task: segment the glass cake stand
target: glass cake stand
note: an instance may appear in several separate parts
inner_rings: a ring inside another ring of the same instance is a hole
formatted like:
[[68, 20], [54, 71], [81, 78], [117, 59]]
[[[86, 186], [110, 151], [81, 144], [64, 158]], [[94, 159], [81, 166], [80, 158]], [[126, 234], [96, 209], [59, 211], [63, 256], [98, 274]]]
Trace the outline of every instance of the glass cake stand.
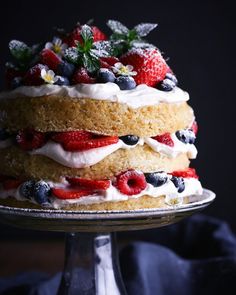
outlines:
[[66, 232], [65, 262], [61, 280], [57, 295], [123, 295], [127, 294], [123, 282], [120, 272], [117, 252], [116, 247], [115, 232], [120, 231], [141, 230], [160, 227], [174, 223], [201, 210], [209, 205], [215, 199], [215, 193], [205, 189], [202, 195], [194, 195], [190, 197], [190, 203], [166, 209], [144, 209], [128, 211], [81, 211], [49, 210], [37, 209], [17, 208], [0, 206], [0, 211], [1, 221], [9, 225], [35, 230], [52, 231]]

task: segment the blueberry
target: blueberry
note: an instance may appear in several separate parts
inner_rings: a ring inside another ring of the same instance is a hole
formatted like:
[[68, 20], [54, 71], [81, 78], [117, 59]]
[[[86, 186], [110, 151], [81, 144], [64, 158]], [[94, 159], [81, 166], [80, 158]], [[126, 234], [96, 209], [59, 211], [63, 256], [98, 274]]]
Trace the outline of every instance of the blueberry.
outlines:
[[59, 76], [58, 75], [58, 79], [55, 83], [55, 85], [63, 86], [67, 86], [70, 85], [69, 79], [67, 77]]
[[194, 144], [196, 137], [193, 131], [191, 130], [193, 129], [184, 129], [186, 130], [182, 130], [178, 131], [175, 133], [177, 138], [182, 142], [186, 144]]
[[57, 69], [57, 73], [62, 76], [70, 78], [73, 74], [75, 70], [75, 66], [72, 64], [65, 61], [64, 61], [58, 65]]
[[136, 83], [134, 79], [132, 77], [128, 76], [118, 76], [120, 77], [116, 78], [115, 83], [119, 86], [121, 90], [130, 90], [136, 87]]
[[168, 79], [164, 79], [164, 80], [160, 82], [157, 86], [157, 90], [158, 88], [159, 90], [168, 92], [173, 90], [176, 85], [172, 80]]
[[49, 184], [44, 181], [41, 180], [41, 181], [36, 182], [33, 191], [33, 196], [36, 202], [43, 206], [48, 206], [50, 202], [49, 201], [49, 197], [51, 194], [51, 189], [49, 185]]
[[171, 180], [177, 189], [178, 192], [180, 193], [184, 191], [185, 189], [185, 185], [184, 178], [180, 177], [178, 177], [172, 176]]
[[152, 184], [154, 187], [158, 187], [166, 183], [168, 179], [167, 174], [164, 172], [156, 172], [152, 173], [145, 173], [145, 177], [147, 182], [148, 183]]
[[19, 189], [20, 195], [28, 199], [34, 198], [33, 197], [33, 192], [35, 184], [35, 181], [34, 180], [30, 180], [28, 181], [27, 181], [22, 184], [21, 185]]
[[0, 140], [5, 140], [10, 137], [10, 135], [4, 128], [0, 128]]
[[11, 89], [15, 89], [21, 86], [22, 86], [22, 77], [16, 77], [12, 79], [11, 84]]
[[131, 145], [136, 145], [138, 143], [139, 139], [139, 137], [134, 135], [128, 135], [124, 136], [121, 136], [120, 138], [125, 144], [129, 145], [133, 146]]
[[174, 82], [175, 85], [179, 84], [178, 83], [178, 81], [175, 75], [170, 73], [167, 73], [165, 79], [168, 79]]
[[110, 70], [105, 68], [101, 68], [98, 72], [97, 77], [99, 83], [101, 83], [114, 82], [116, 78], [114, 74]]

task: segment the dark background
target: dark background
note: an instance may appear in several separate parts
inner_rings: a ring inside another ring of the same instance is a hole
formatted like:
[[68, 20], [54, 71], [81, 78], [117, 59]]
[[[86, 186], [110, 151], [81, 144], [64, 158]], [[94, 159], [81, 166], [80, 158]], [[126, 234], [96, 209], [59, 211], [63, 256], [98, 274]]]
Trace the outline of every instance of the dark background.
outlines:
[[[236, 204], [235, 181], [235, 99], [235, 20], [233, 2], [221, 1], [155, 1], [148, 0], [132, 1], [68, 1], [1, 1], [0, 22], [1, 33], [0, 74], [3, 78], [4, 64], [8, 57], [8, 42], [12, 39], [18, 39], [30, 44], [36, 43], [44, 39], [50, 41], [53, 35], [51, 28], [55, 26], [64, 27], [69, 31], [78, 20], [82, 23], [91, 18], [95, 18], [95, 23], [106, 32], [109, 32], [104, 23], [109, 19], [117, 19], [131, 27], [141, 22], [157, 22], [160, 26], [150, 34], [149, 40], [154, 43], [170, 58], [169, 63], [178, 77], [180, 87], [190, 92], [190, 104], [194, 109], [200, 128], [197, 143], [199, 154], [198, 158], [193, 164], [197, 169], [204, 187], [209, 188], [216, 192], [218, 198], [204, 213], [223, 219], [229, 222], [236, 232], [235, 206]], [[2, 233], [16, 234], [16, 231], [3, 227]], [[3, 85], [3, 79], [0, 79], [1, 89]]]

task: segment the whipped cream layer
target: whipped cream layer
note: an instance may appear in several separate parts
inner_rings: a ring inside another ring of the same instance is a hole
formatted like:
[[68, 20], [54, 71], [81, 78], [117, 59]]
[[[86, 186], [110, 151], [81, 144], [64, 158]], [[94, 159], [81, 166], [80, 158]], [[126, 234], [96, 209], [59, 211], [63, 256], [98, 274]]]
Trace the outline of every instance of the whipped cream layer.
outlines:
[[[120, 192], [116, 187], [111, 184], [109, 188], [105, 191], [100, 191], [92, 195], [87, 196], [76, 199], [72, 199], [62, 200], [55, 197], [54, 196], [50, 197], [50, 207], [56, 209], [60, 209], [69, 204], [87, 205], [91, 204], [107, 202], [110, 201], [110, 202], [125, 201], [129, 199], [139, 198], [146, 195], [156, 198], [165, 195], [165, 203], [170, 206], [182, 205], [184, 197], [189, 196], [196, 194], [202, 194], [203, 190], [200, 181], [194, 178], [185, 178], [185, 189], [182, 193], [178, 193], [177, 189], [172, 182], [169, 177], [168, 181], [163, 185], [159, 187], [155, 187], [151, 184], [147, 184], [147, 187], [139, 194], [131, 196], [125, 195]], [[30, 200], [21, 196], [18, 189], [5, 190], [1, 189], [0, 192], [0, 198], [13, 197], [19, 201], [29, 201], [35, 204], [37, 204], [34, 200], [30, 199]], [[65, 183], [60, 184], [49, 183], [51, 187], [65, 187]]]
[[174, 87], [172, 91], [167, 92], [142, 84], [131, 90], [121, 90], [117, 84], [110, 82], [107, 83], [83, 84], [79, 84], [72, 86], [61, 86], [48, 84], [39, 86], [23, 86], [19, 87], [14, 90], [0, 93], [0, 99], [5, 99], [25, 97], [38, 97], [52, 95], [58, 95], [62, 97], [81, 98], [87, 98], [99, 100], [103, 100], [125, 104], [132, 108], [136, 108], [158, 104], [162, 102], [167, 103], [176, 103], [189, 100], [189, 94], [178, 87]]

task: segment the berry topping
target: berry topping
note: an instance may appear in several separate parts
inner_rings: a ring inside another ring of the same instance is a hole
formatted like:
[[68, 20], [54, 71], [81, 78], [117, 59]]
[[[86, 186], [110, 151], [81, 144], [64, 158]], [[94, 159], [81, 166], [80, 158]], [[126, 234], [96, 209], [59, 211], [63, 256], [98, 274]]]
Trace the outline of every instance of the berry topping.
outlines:
[[196, 121], [195, 120], [190, 128], [191, 130], [192, 128], [192, 132], [193, 131], [195, 135], [197, 135], [198, 129], [198, 125]]
[[33, 180], [29, 180], [21, 184], [21, 185], [19, 189], [20, 195], [28, 199], [29, 199], [33, 198], [33, 194], [35, 183], [35, 181]]
[[116, 78], [113, 72], [112, 73], [109, 69], [105, 68], [101, 68], [98, 72], [97, 77], [98, 82], [101, 83], [114, 82]]
[[121, 90], [130, 90], [135, 88], [136, 87], [136, 83], [134, 79], [135, 78], [133, 78], [129, 76], [118, 76], [120, 77], [116, 78], [115, 83], [119, 86]]
[[61, 132], [55, 133], [51, 136], [51, 139], [57, 142], [62, 143], [66, 143], [70, 141], [74, 141], [87, 140], [92, 138], [92, 133], [85, 131], [69, 131], [65, 132]]
[[165, 134], [154, 136], [156, 137], [151, 137], [161, 143], [169, 146], [172, 147], [174, 146], [174, 143], [171, 137], [171, 134], [169, 133], [165, 133]]
[[193, 168], [188, 168], [184, 170], [180, 170], [172, 172], [171, 175], [178, 177], [189, 178], [194, 178], [198, 179], [200, 177], [196, 174], [196, 170]]
[[145, 173], [145, 177], [148, 184], [149, 183], [155, 187], [158, 187], [166, 183], [168, 179], [167, 173], [163, 172], [155, 172], [153, 173]]
[[172, 81], [175, 85], [175, 87], [178, 83], [178, 81], [176, 77], [173, 73], [169, 72], [167, 72], [165, 79], [168, 79]]
[[90, 189], [95, 190], [107, 190], [110, 186], [110, 181], [108, 180], [95, 180], [79, 178], [72, 178], [66, 177], [67, 181], [73, 186], [79, 186], [81, 187]]
[[157, 86], [157, 89], [168, 92], [173, 90], [176, 85], [172, 80], [168, 79], [164, 79], [164, 80], [160, 82]]
[[49, 205], [49, 197], [51, 194], [51, 189], [49, 185], [49, 184], [44, 181], [41, 180], [41, 181], [36, 182], [33, 189], [33, 196], [36, 202], [43, 206], [45, 206]]
[[132, 146], [137, 144], [139, 140], [139, 137], [134, 135], [128, 135], [119, 137], [126, 145], [128, 145]]
[[177, 138], [182, 142], [186, 144], [194, 144], [196, 137], [192, 129], [184, 129], [186, 130], [182, 130], [178, 131], [175, 133]]
[[70, 78], [73, 74], [75, 70], [75, 66], [72, 64], [68, 62], [64, 61], [60, 63], [59, 63], [57, 67], [57, 73], [62, 76], [64, 76], [68, 78]]
[[58, 67], [58, 65], [62, 63], [62, 61], [60, 57], [54, 52], [52, 50], [48, 49], [45, 48], [41, 53], [40, 58], [40, 62], [43, 64], [48, 66], [51, 70], [56, 71]]
[[5, 140], [9, 138], [10, 136], [10, 134], [5, 130], [7, 129], [1, 128], [0, 129], [0, 140]]
[[15, 179], [7, 179], [3, 181], [2, 184], [4, 190], [9, 190], [18, 188], [21, 185], [22, 181], [23, 180]]
[[70, 85], [70, 82], [68, 78], [66, 77], [61, 76], [57, 76], [58, 79], [55, 83], [55, 85], [64, 86], [66, 86]]
[[46, 65], [38, 64], [36, 64], [36, 65], [29, 69], [23, 79], [23, 81], [24, 85], [29, 86], [38, 86], [43, 84], [44, 82], [44, 81], [41, 76], [41, 72], [43, 69], [46, 70], [48, 69]]
[[114, 136], [100, 136], [102, 137], [91, 138], [93, 139], [88, 139], [77, 141], [69, 141], [64, 143], [63, 146], [65, 150], [70, 151], [76, 151], [89, 150], [89, 149], [102, 147], [117, 143], [119, 139], [118, 137]]
[[89, 189], [67, 189], [57, 188], [53, 188], [52, 191], [52, 193], [56, 198], [64, 200], [69, 199], [77, 199], [84, 196], [93, 195], [94, 193], [94, 191]]
[[145, 189], [147, 185], [144, 174], [134, 170], [128, 170], [128, 171], [120, 173], [116, 178], [116, 182], [115, 184], [119, 191], [124, 194], [127, 195], [136, 195], [138, 194]]
[[124, 55], [120, 59], [123, 64], [128, 65], [132, 65], [137, 74], [134, 78], [138, 86], [140, 84], [145, 84], [149, 86], [154, 86], [165, 78], [167, 71], [167, 65], [160, 52], [155, 48], [150, 48], [144, 49], [138, 48], [140, 49], [134, 49], [129, 51]]
[[100, 67], [103, 68], [110, 68], [115, 65], [115, 64], [119, 62], [119, 59], [116, 57], [110, 56], [106, 57], [106, 56], [104, 57], [100, 57]]
[[31, 150], [39, 148], [44, 145], [46, 141], [46, 137], [45, 133], [39, 132], [32, 129], [26, 129], [24, 130], [20, 130], [17, 135], [16, 138], [16, 140], [19, 146], [24, 150]]
[[90, 77], [86, 69], [82, 67], [83, 68], [78, 69], [74, 74], [72, 78], [72, 80], [73, 84], [77, 84], [81, 83], [92, 84], [96, 82], [96, 79], [92, 77]]
[[171, 179], [171, 180], [177, 189], [178, 192], [180, 193], [184, 191], [185, 189], [185, 184], [184, 179], [183, 177], [179, 177], [173, 176]]

